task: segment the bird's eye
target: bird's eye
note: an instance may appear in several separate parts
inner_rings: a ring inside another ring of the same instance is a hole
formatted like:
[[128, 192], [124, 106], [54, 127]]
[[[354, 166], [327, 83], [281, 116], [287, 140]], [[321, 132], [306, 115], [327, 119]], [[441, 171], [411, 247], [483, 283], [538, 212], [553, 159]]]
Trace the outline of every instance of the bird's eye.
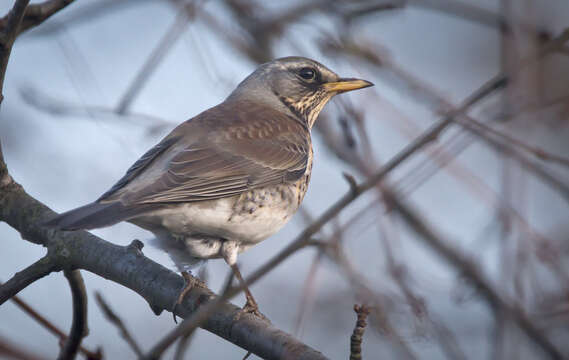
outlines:
[[300, 69], [299, 74], [303, 79], [309, 80], [313, 80], [316, 76], [316, 72], [314, 69], [307, 67]]

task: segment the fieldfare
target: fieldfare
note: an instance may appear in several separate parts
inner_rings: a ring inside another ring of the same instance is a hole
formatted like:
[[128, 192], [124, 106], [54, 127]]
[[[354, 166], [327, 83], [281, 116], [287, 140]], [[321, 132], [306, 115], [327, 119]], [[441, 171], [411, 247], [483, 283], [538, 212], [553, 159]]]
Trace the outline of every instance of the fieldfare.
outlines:
[[[350, 78], [342, 78], [318, 62], [302, 57], [285, 57], [261, 65], [239, 85], [226, 100], [178, 126], [155, 146], [143, 155], [112, 188], [94, 202], [61, 214], [45, 224], [63, 230], [93, 229], [112, 225], [121, 221], [128, 221], [154, 233], [160, 246], [168, 252], [179, 269], [184, 272], [201, 259], [222, 258], [230, 265], [239, 281], [244, 282], [236, 263], [238, 254], [272, 235], [288, 222], [303, 200], [310, 179], [313, 155], [310, 131], [318, 115], [326, 103], [337, 94], [374, 85], [368, 81]], [[245, 289], [247, 301], [245, 308], [257, 313], [258, 307], [249, 290]]]

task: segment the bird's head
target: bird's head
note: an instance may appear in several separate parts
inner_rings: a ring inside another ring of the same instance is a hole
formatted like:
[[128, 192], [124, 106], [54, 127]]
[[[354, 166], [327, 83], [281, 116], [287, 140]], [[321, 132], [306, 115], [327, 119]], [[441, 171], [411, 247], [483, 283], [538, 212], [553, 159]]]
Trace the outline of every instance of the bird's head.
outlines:
[[310, 129], [318, 115], [326, 103], [336, 94], [372, 86], [372, 82], [351, 78], [342, 78], [323, 65], [313, 60], [302, 57], [284, 57], [261, 65], [238, 86], [229, 99], [248, 99], [287, 109], [307, 124]]

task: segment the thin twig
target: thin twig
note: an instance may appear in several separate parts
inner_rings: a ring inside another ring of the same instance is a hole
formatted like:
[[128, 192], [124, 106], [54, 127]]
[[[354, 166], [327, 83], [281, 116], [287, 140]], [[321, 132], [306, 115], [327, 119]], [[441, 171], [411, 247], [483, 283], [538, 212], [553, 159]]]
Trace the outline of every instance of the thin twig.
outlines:
[[508, 143], [520, 148], [532, 154], [541, 160], [560, 164], [569, 167], [569, 159], [565, 157], [550, 153], [540, 148], [528, 144], [518, 139], [497, 130], [489, 126], [470, 117], [467, 117], [458, 119], [458, 122], [462, 124], [466, 120], [469, 124], [478, 128], [482, 131], [495, 136], [504, 140]]
[[134, 338], [130, 333], [119, 316], [114, 312], [106, 302], [99, 291], [95, 293], [95, 298], [98, 304], [106, 318], [113, 324], [117, 327], [121, 335], [129, 345], [138, 357], [144, 356], [140, 347]]
[[[418, 79], [391, 62], [389, 58], [383, 54], [379, 54], [368, 47], [363, 47], [351, 41], [344, 41], [341, 45], [331, 40], [323, 42], [322, 48], [334, 54], [352, 56], [365, 61], [377, 69], [388, 69], [391, 75], [395, 75], [396, 80], [421, 103], [425, 103], [438, 113], [441, 109], [452, 112], [456, 107], [439, 94], [429, 85]], [[538, 165], [530, 161], [511, 145], [497, 140], [493, 137], [487, 136], [485, 132], [471, 123], [472, 117], [463, 113], [452, 120], [459, 124], [484, 141], [501, 150], [508, 149], [506, 153], [518, 161], [528, 170], [562, 194], [565, 199], [569, 201], [569, 186]], [[530, 56], [519, 61], [519, 67], [515, 70], [517, 72], [548, 54], [554, 52], [565, 44], [569, 39], [569, 27], [553, 39], [544, 44], [534, 56]], [[501, 76], [505, 76], [503, 72]]]
[[363, 339], [364, 332], [367, 325], [366, 319], [370, 312], [369, 308], [365, 305], [360, 305], [354, 305], [354, 310], [357, 315], [357, 319], [356, 324], [350, 339], [350, 360], [362, 360], [362, 351], [361, 346]]
[[35, 354], [32, 354], [18, 346], [7, 341], [1, 338], [0, 339], [0, 358], [6, 359], [21, 360], [38, 360], [45, 359]]
[[[27, 303], [23, 300], [17, 296], [13, 296], [10, 300], [14, 302], [21, 309], [32, 318], [54, 335], [58, 337], [60, 343], [64, 343], [68, 336], [54, 324], [34, 309]], [[97, 352], [93, 352], [81, 346], [79, 350], [88, 359], [102, 359], [102, 353], [100, 349], [97, 350]]]
[[380, 170], [370, 177], [363, 183], [352, 189], [335, 203], [322, 215], [302, 232], [296, 239], [278, 254], [254, 272], [246, 281], [247, 287], [251, 285], [286, 259], [293, 253], [308, 245], [311, 237], [319, 231], [324, 225], [338, 214], [348, 205], [354, 201], [360, 195], [366, 191], [374, 187], [390, 172], [400, 164], [428, 143], [436, 139], [439, 134], [451, 123], [453, 118], [462, 113], [474, 104], [492, 93], [496, 90], [506, 85], [507, 78], [501, 75], [492, 79], [485, 84], [464, 101], [460, 107], [450, 113], [445, 117], [431, 127], [383, 166]]
[[559, 351], [545, 336], [541, 330], [537, 328], [523, 312], [522, 310], [506, 301], [494, 288], [491, 284], [480, 271], [477, 266], [464, 255], [450, 246], [448, 241], [444, 241], [434, 233], [428, 225], [409, 207], [405, 205], [397, 199], [393, 197], [392, 202], [394, 207], [413, 230], [432, 248], [442, 257], [474, 284], [488, 302], [492, 309], [502, 312], [515, 322], [533, 342], [541, 348], [547, 355], [553, 359], [563, 359], [563, 355]]
[[[171, 27], [166, 33], [157, 46], [152, 52], [120, 100], [115, 111], [119, 114], [125, 114], [149, 78], [158, 67], [158, 66], [182, 35], [189, 24], [190, 20], [186, 11], [180, 11]], [[192, 4], [187, 4], [186, 7], [192, 7]]]
[[300, 336], [300, 331], [302, 327], [304, 317], [307, 311], [308, 305], [313, 297], [315, 293], [316, 289], [316, 275], [320, 265], [322, 259], [324, 254], [322, 250], [318, 249], [316, 254], [314, 256], [305, 280], [304, 283], [301, 297], [297, 312], [293, 334], [298, 337]]
[[149, 360], [159, 359], [168, 348], [171, 345], [180, 337], [188, 337], [192, 335], [194, 331], [204, 323], [217, 309], [220, 305], [230, 299], [231, 291], [231, 284], [233, 280], [233, 275], [229, 274], [226, 279], [221, 295], [213, 300], [201, 305], [198, 310], [189, 317], [185, 319], [175, 328], [157, 343], [143, 358]]
[[34, 282], [46, 276], [55, 271], [59, 270], [57, 266], [49, 256], [45, 256], [23, 270], [17, 273], [5, 283], [0, 286], [0, 305], [1, 305], [29, 285]]
[[71, 291], [73, 302], [73, 318], [70, 333], [58, 357], [58, 360], [69, 360], [74, 359], [80, 347], [83, 338], [88, 335], [87, 316], [87, 298], [84, 281], [79, 270], [65, 270], [64, 274], [68, 281]]

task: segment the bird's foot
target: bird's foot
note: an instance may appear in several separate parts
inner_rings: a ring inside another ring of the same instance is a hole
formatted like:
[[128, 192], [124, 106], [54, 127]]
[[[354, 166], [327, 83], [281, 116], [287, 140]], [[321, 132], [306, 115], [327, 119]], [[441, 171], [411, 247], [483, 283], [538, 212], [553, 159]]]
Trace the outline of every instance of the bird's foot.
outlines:
[[247, 296], [247, 300], [245, 305], [243, 306], [242, 311], [245, 313], [252, 314], [259, 318], [268, 322], [270, 322], [270, 320], [263, 314], [259, 311], [259, 309], [258, 305], [255, 300], [251, 297]]
[[[185, 286], [181, 291], [174, 306], [174, 309], [181, 304], [187, 294], [191, 289], [195, 287], [199, 287], [206, 288], [205, 283], [198, 278], [194, 277], [186, 271], [182, 271], [181, 274], [185, 280]], [[177, 323], [176, 314], [173, 312], [173, 318], [175, 323]]]

